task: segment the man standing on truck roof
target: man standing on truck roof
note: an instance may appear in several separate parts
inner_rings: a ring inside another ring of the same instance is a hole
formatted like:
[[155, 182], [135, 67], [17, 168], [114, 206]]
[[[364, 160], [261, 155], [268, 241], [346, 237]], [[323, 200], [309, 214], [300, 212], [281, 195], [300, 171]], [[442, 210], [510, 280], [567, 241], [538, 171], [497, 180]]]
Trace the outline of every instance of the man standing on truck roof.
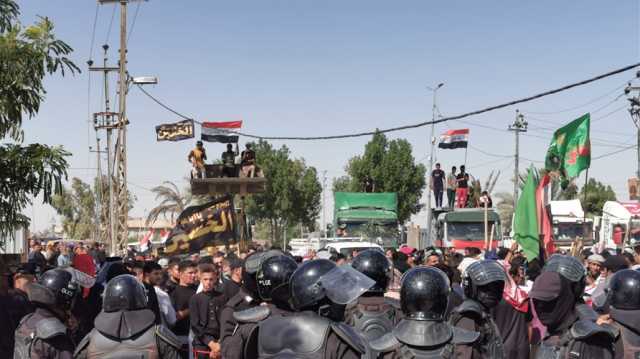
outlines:
[[443, 194], [444, 188], [445, 172], [441, 168], [440, 163], [436, 163], [435, 168], [432, 172], [431, 177], [431, 189], [433, 190], [435, 199], [436, 208], [441, 208], [442, 206]]
[[465, 167], [463, 164], [460, 168], [460, 173], [456, 176], [457, 184], [456, 195], [457, 203], [456, 208], [464, 208], [466, 207], [468, 192], [468, 176], [465, 171]]
[[453, 166], [450, 174], [447, 175], [447, 191], [448, 207], [452, 209], [454, 208], [456, 195], [457, 181], [456, 177], [456, 173], [457, 167]]

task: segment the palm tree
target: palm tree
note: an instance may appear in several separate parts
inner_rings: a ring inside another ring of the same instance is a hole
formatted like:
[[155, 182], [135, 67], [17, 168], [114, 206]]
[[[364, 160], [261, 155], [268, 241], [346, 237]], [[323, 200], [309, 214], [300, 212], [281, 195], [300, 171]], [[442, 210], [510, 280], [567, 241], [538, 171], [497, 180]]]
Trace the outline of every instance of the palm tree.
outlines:
[[503, 231], [508, 232], [511, 230], [512, 220], [515, 211], [514, 206], [513, 194], [506, 192], [500, 192], [494, 196], [499, 200], [497, 203], [496, 208], [499, 214], [502, 225]]
[[168, 214], [172, 224], [174, 221], [174, 217], [182, 212], [192, 202], [193, 198], [189, 190], [181, 192], [173, 182], [165, 181], [162, 185], [152, 188], [151, 191], [156, 194], [156, 200], [161, 200], [160, 204], [152, 209], [147, 216], [146, 223], [147, 226], [156, 221], [161, 215], [166, 219]]

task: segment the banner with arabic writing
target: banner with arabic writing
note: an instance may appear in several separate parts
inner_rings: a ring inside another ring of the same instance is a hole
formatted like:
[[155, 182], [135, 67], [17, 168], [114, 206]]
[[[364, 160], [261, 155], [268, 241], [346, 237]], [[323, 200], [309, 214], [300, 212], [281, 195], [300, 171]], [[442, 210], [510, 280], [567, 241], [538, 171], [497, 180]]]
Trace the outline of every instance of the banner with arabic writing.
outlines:
[[187, 120], [179, 122], [168, 124], [163, 124], [156, 126], [157, 141], [178, 141], [187, 139], [194, 138], [194, 124], [193, 120]]

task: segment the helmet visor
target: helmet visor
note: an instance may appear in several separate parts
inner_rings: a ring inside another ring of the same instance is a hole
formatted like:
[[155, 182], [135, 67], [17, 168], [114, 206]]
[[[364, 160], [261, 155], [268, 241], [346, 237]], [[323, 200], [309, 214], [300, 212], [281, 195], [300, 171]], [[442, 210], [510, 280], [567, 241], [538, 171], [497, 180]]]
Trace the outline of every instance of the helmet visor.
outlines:
[[333, 302], [338, 304], [345, 305], [351, 302], [370, 289], [376, 283], [372, 279], [347, 265], [337, 267], [320, 277], [318, 282], [324, 290], [327, 297]]

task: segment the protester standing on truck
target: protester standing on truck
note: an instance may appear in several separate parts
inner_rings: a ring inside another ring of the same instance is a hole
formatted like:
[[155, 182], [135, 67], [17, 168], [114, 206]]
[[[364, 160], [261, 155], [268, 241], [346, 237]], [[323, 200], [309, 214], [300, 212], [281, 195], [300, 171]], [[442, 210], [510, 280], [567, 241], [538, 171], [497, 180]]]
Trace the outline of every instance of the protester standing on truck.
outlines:
[[440, 163], [436, 163], [435, 168], [432, 172], [431, 177], [431, 188], [434, 193], [436, 208], [441, 208], [442, 204], [444, 188], [445, 172], [441, 168]]
[[457, 183], [456, 175], [457, 167], [453, 166], [450, 174], [447, 175], [447, 191], [448, 207], [450, 208], [454, 208], [456, 195]]
[[466, 207], [468, 192], [468, 176], [465, 171], [465, 167], [463, 164], [460, 168], [460, 173], [456, 176], [457, 186], [456, 192], [457, 208], [464, 208]]

